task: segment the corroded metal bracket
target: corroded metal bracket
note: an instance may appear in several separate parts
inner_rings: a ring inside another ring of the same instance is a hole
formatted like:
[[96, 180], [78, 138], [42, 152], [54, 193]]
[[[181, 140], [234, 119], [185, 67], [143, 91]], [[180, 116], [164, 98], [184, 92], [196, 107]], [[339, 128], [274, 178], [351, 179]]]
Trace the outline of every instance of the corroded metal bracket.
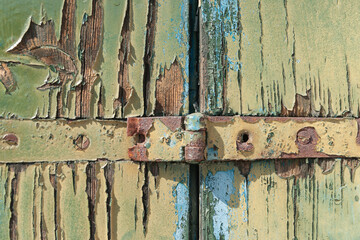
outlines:
[[197, 113], [195, 114], [191, 114], [185, 117], [178, 116], [174, 117], [163, 117], [129, 118], [127, 122], [127, 135], [133, 137], [134, 145], [128, 149], [129, 158], [135, 161], [165, 161], [175, 161], [198, 162], [204, 160], [205, 156], [204, 154], [206, 145], [206, 129], [204, 115]]
[[26, 120], [0, 119], [0, 162], [26, 162], [84, 160], [97, 160], [101, 159], [118, 160], [184, 162], [196, 163], [203, 161], [225, 161], [238, 160], [251, 161], [259, 159], [329, 158], [360, 158], [360, 134], [359, 130], [360, 120], [351, 118], [296, 118], [228, 116], [218, 117], [196, 113], [181, 117], [162, 117], [128, 118], [128, 121], [84, 120], [71, 121], [65, 120]]
[[[275, 117], [207, 116], [197, 113], [182, 117], [128, 118], [128, 136], [134, 136], [144, 134], [144, 142], [137, 142], [133, 147], [129, 148], [129, 157], [134, 161], [176, 161], [171, 152], [179, 152], [178, 159], [189, 162], [240, 160], [249, 161], [261, 159], [284, 159], [307, 158], [333, 158], [337, 157], [348, 158], [355, 158], [360, 157], [360, 146], [359, 119], [345, 118], [299, 118]], [[160, 148], [151, 144], [156, 139], [161, 138], [162, 135], [171, 148]], [[156, 126], [152, 133], [151, 128], [158, 120], [168, 127], [168, 132], [163, 130], [158, 131]], [[167, 137], [170, 132], [174, 132], [175, 124], [178, 133], [185, 137], [171, 140]], [[158, 157], [149, 157], [154, 147]]]

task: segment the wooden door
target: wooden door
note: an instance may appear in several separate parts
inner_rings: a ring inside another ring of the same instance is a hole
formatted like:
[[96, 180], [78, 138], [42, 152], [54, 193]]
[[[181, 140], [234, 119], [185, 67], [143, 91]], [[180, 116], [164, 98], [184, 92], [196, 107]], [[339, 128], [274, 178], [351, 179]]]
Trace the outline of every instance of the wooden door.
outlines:
[[[284, 116], [299, 117], [359, 117], [359, 46], [358, 22], [354, 20], [360, 7], [358, 1], [333, 1], [283, 0], [279, 1], [255, 0], [245, 1], [201, 0], [200, 45], [200, 76], [201, 110], [209, 114], [220, 115]], [[200, 235], [204, 239], [358, 239], [360, 234], [359, 227], [359, 186], [360, 180], [356, 172], [358, 165], [358, 159], [345, 159], [337, 158], [332, 160], [314, 159], [282, 160], [265, 160], [252, 162], [210, 163], [200, 165], [201, 224]]]
[[190, 10], [195, 17], [196, 6], [192, 1], [184, 0], [167, 1], [145, 0], [70, 0], [56, 1], [34, 0], [15, 1], [1, 0], [0, 21], [0, 134], [2, 139], [0, 159], [1, 177], [0, 205], [1, 239], [185, 239], [195, 234], [190, 219], [190, 199], [192, 184], [189, 165], [182, 163], [139, 163], [130, 161], [127, 152], [129, 145], [126, 134], [126, 118], [131, 116], [168, 115], [183, 115], [189, 112], [189, 99], [193, 98], [195, 89], [189, 84], [190, 72], [195, 70], [190, 65], [191, 50], [190, 44], [193, 25], [189, 26]]

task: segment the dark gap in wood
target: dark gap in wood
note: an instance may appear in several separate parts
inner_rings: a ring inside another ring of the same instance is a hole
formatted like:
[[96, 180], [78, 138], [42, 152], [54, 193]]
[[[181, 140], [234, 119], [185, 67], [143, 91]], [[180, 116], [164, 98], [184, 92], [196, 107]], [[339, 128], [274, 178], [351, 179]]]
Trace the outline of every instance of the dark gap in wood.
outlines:
[[150, 202], [149, 179], [149, 163], [145, 163], [144, 176], [144, 183], [142, 187], [142, 195], [143, 213], [143, 231], [145, 237], [147, 233], [148, 217], [150, 213]]
[[96, 162], [89, 162], [86, 167], [86, 173], [87, 177], [86, 182], [86, 191], [88, 198], [88, 205], [89, 213], [88, 217], [90, 226], [90, 240], [95, 240], [96, 228], [95, 220], [96, 214], [95, 210], [96, 200], [96, 196], [98, 188], [98, 181], [96, 177]]
[[9, 224], [10, 238], [11, 239], [18, 239], [17, 218], [18, 218], [16, 209], [17, 205], [17, 197], [18, 195], [19, 185], [18, 185], [20, 180], [19, 173], [27, 168], [27, 164], [10, 164], [8, 165], [9, 171], [15, 172], [14, 173], [14, 177], [11, 182], [10, 205], [10, 215], [11, 215]]
[[200, 184], [200, 168], [198, 164], [191, 164], [189, 167], [190, 174], [189, 179], [189, 212], [189, 239], [199, 239], [199, 222], [200, 224], [199, 215], [200, 208], [199, 210]]
[[149, 103], [150, 79], [151, 81], [151, 70], [152, 64], [153, 50], [155, 42], [156, 21], [157, 19], [157, 10], [158, 4], [157, 0], [149, 0], [148, 5], [149, 3], [148, 11], [146, 29], [146, 37], [145, 52], [143, 60], [144, 60], [144, 67], [143, 88], [144, 110], [144, 116], [146, 115]]
[[111, 234], [112, 230], [111, 223], [111, 213], [112, 197], [113, 191], [114, 171], [114, 164], [109, 162], [104, 168], [104, 174], [106, 182], [106, 191], [107, 197], [106, 201], [107, 221], [107, 234], [108, 240], [111, 240]]
[[160, 181], [159, 183], [159, 163], [154, 162], [150, 162], [149, 165], [149, 171], [150, 171], [153, 178], [154, 178], [155, 188], [157, 196], [157, 198], [158, 200], [160, 196], [159, 193], [158, 189]]
[[48, 232], [48, 231], [44, 217], [44, 193], [45, 189], [44, 182], [44, 175], [42, 174], [45, 170], [46, 164], [40, 164], [41, 167], [39, 173], [39, 183], [38, 181], [39, 187], [40, 185], [42, 189], [41, 192], [41, 205], [40, 224], [40, 239], [43, 240], [47, 240], [48, 238], [47, 234]]
[[98, 111], [97, 118], [99, 119], [103, 119], [105, 115], [104, 110], [104, 104], [103, 106], [104, 98], [104, 90], [105, 92], [103, 85], [101, 85], [100, 88], [98, 104]]
[[297, 202], [297, 194], [298, 188], [297, 183], [299, 182], [295, 179], [294, 179], [292, 187], [293, 199], [293, 205], [294, 213], [293, 211], [294, 225], [293, 223], [294, 228], [293, 232], [295, 240], [296, 238], [297, 240], [297, 219], [298, 215]]
[[[38, 187], [37, 184], [37, 182], [39, 186], [40, 175], [41, 173], [37, 170], [39, 169], [35, 168], [33, 182], [33, 191], [32, 189], [33, 196], [32, 203], [33, 201], [32, 212], [32, 223], [33, 239], [36, 239], [37, 219], [37, 207], [35, 203], [36, 195], [36, 188]], [[41, 204], [40, 206], [40, 214], [41, 212]], [[40, 215], [40, 222], [41, 220], [41, 213]], [[42, 191], [40, 194], [42, 195]], [[36, 165], [38, 165], [37, 163]], [[39, 227], [40, 229], [40, 226]]]
[[199, 107], [199, 18], [200, 10], [198, 7], [198, 0], [189, 0], [189, 34], [190, 38], [189, 43], [189, 98], [189, 112], [192, 113], [197, 112]]
[[[115, 117], [119, 117], [124, 118], [124, 108], [128, 101], [131, 94], [132, 89], [129, 83], [129, 62], [131, 55], [131, 32], [133, 31], [132, 12], [132, 0], [127, 0], [127, 7], [125, 16], [124, 21], [121, 32], [121, 37], [122, 41], [121, 42], [119, 51], [118, 58], [120, 62], [120, 65], [118, 73], [118, 80], [119, 88], [118, 97], [114, 101], [114, 105]], [[121, 116], [118, 115], [121, 107]]]
[[56, 163], [55, 166], [54, 173], [49, 172], [49, 178], [52, 186], [54, 190], [54, 213], [55, 237], [56, 240], [59, 239], [58, 232], [60, 232], [59, 221], [58, 222], [59, 214], [58, 215], [59, 208], [59, 198], [57, 190], [57, 174], [58, 163]]

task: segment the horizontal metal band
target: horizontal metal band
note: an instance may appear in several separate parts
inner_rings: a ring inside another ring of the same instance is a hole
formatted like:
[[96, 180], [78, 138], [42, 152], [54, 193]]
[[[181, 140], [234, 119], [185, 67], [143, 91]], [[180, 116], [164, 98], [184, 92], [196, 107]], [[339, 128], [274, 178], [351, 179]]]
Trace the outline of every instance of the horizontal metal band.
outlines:
[[360, 158], [360, 147], [359, 120], [348, 118], [290, 118], [268, 117], [244, 117], [238, 116], [226, 117], [211, 117], [197, 113], [182, 117], [163, 117], [129, 118], [127, 122], [114, 120], [79, 120], [75, 121], [59, 120], [0, 120], [0, 162], [21, 162], [95, 160], [101, 159], [116, 160], [152, 161], [182, 161], [191, 162], [239, 160], [250, 161], [260, 159], [326, 158]]

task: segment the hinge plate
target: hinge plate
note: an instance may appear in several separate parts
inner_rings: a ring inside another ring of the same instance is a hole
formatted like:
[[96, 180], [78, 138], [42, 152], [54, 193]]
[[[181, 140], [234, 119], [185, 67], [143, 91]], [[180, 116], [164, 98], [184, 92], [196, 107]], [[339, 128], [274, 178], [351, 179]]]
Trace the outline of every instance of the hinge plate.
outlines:
[[360, 120], [351, 118], [293, 118], [283, 117], [206, 116], [199, 113], [195, 113], [182, 117], [160, 117], [128, 118], [127, 122], [112, 120], [107, 121], [87, 120], [70, 121], [64, 120], [0, 120], [0, 162], [26, 162], [84, 160], [97, 160], [101, 159], [116, 160], [185, 162], [195, 163], [203, 161], [230, 161], [237, 160], [250, 161], [264, 159], [325, 158], [360, 158], [360, 139], [359, 128]]

